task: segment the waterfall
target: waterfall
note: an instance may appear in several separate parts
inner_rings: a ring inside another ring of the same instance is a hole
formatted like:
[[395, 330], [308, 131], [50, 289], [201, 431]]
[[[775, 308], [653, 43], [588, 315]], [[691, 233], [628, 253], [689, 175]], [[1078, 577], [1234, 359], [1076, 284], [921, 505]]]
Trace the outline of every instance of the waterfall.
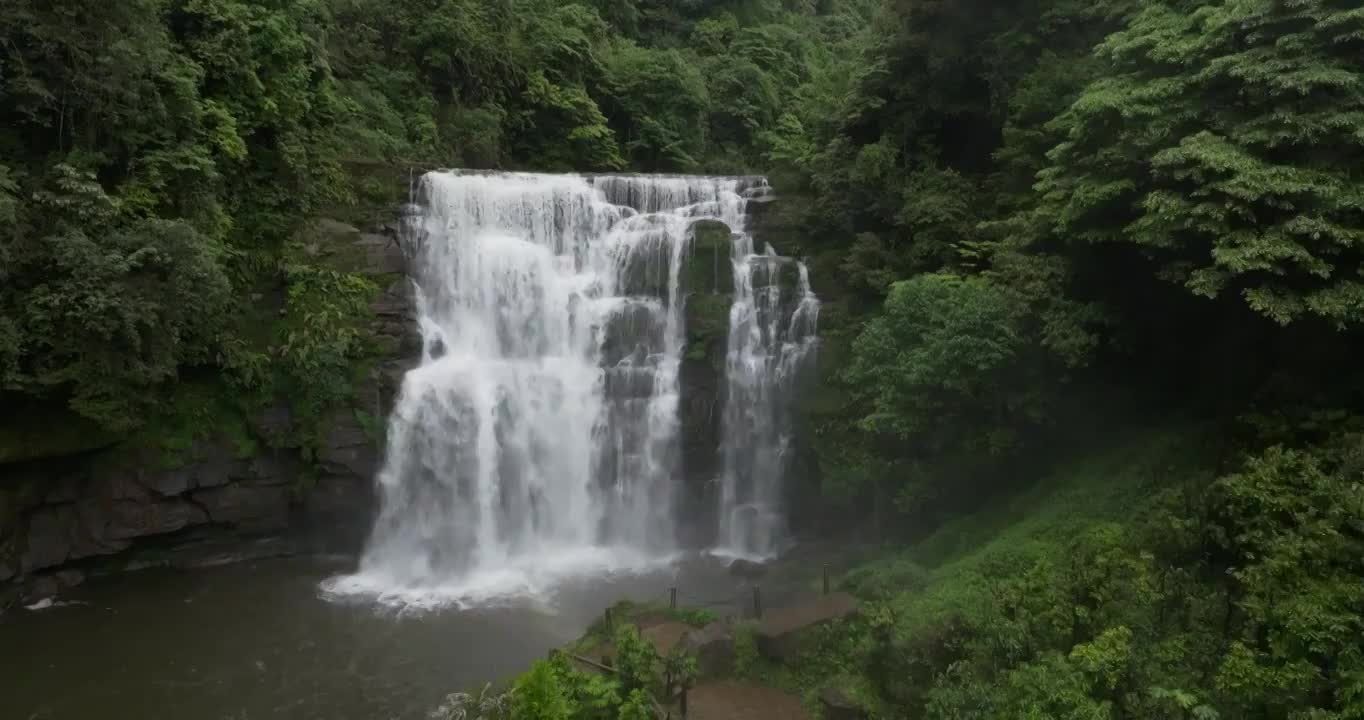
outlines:
[[[378, 475], [381, 509], [356, 573], [327, 583], [330, 593], [366, 595], [402, 604], [433, 602], [475, 603], [506, 595], [537, 594], [563, 576], [645, 566], [675, 551], [673, 501], [679, 470], [678, 373], [685, 339], [681, 271], [693, 222], [709, 218], [741, 229], [749, 193], [766, 186], [749, 178], [556, 175], [446, 172], [425, 174], [416, 191], [417, 212], [408, 220], [405, 240], [415, 252], [414, 272], [423, 352], [420, 365], [406, 375], [389, 424], [384, 465]], [[791, 329], [771, 331], [772, 314], [750, 287], [734, 322], [759, 336], [736, 350], [731, 338], [731, 367], [776, 353], [770, 343], [804, 333], [804, 319], [790, 318]], [[731, 395], [730, 404], [769, 400], [776, 386], [747, 378], [730, 383], [752, 396]], [[763, 502], [769, 492], [742, 493], [736, 483], [735, 501]], [[779, 437], [775, 424], [753, 438]], [[769, 260], [743, 260], [757, 268]]]
[[814, 353], [820, 304], [809, 283], [808, 270], [803, 263], [777, 255], [769, 244], [762, 253], [755, 253], [752, 235], [738, 232], [733, 252], [735, 298], [731, 310], [726, 362], [726, 401], [722, 423], [721, 468], [716, 555], [766, 561], [778, 554], [787, 538], [783, 498], [784, 480], [790, 461], [794, 384]]

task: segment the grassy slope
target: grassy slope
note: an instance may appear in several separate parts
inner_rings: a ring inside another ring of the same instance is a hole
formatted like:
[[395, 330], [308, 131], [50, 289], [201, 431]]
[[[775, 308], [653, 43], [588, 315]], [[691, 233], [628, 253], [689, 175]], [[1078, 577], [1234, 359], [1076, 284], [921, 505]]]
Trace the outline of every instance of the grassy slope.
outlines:
[[[1102, 523], [1132, 524], [1140, 521], [1159, 489], [1176, 480], [1205, 477], [1210, 463], [1199, 433], [1183, 426], [1149, 429], [1124, 429], [1084, 450], [1063, 455], [1049, 472], [1024, 490], [991, 498], [978, 511], [953, 517], [927, 537], [910, 545], [887, 547], [881, 554], [845, 575], [841, 584], [859, 596], [880, 601], [868, 607], [883, 607], [893, 613], [895, 634], [905, 641], [955, 615], [974, 616], [991, 600], [991, 583], [1027, 569], [1038, 558], [1065, 552], [1066, 546], [1087, 529]], [[857, 670], [869, 649], [852, 638], [862, 634], [841, 632], [835, 628], [812, 639], [800, 661], [787, 668], [766, 667], [759, 673], [779, 685], [802, 693], [812, 705], [820, 688], [831, 683], [844, 688], [871, 708], [878, 705], [870, 686]]]
[[948, 614], [988, 600], [988, 577], [1008, 575], [1047, 554], [1053, 555], [1088, 528], [1103, 522], [1126, 523], [1140, 519], [1155, 492], [1173, 478], [1197, 475], [1205, 464], [1194, 435], [1180, 428], [1132, 432], [1096, 449], [1067, 458], [1034, 485], [1018, 495], [1002, 497], [974, 513], [953, 519], [927, 538], [879, 562], [919, 564], [925, 571], [921, 589], [900, 594], [896, 604], [905, 631]]

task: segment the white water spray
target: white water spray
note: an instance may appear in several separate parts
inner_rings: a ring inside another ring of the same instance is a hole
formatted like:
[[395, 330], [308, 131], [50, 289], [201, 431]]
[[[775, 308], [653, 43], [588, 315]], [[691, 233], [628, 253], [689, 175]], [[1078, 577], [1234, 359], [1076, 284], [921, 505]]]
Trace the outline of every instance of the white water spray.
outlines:
[[791, 459], [792, 431], [791, 422], [795, 383], [815, 352], [820, 304], [809, 283], [808, 270], [803, 263], [777, 255], [769, 244], [761, 254], [755, 252], [752, 235], [738, 232], [733, 256], [735, 296], [731, 311], [726, 366], [726, 404], [722, 422], [721, 469], [716, 555], [764, 561], [776, 557], [788, 540], [783, 493]]
[[454, 172], [426, 174], [416, 194], [421, 213], [409, 221], [407, 241], [417, 247], [416, 282], [424, 350], [421, 365], [407, 374], [390, 422], [384, 467], [377, 478], [383, 505], [356, 574], [328, 582], [329, 593], [364, 595], [399, 604], [481, 603], [499, 597], [540, 593], [564, 576], [649, 566], [675, 551], [673, 499], [678, 473], [678, 372], [684, 339], [682, 292], [679, 279], [692, 223], [709, 218], [742, 228], [750, 179], [646, 176], [566, 176]]

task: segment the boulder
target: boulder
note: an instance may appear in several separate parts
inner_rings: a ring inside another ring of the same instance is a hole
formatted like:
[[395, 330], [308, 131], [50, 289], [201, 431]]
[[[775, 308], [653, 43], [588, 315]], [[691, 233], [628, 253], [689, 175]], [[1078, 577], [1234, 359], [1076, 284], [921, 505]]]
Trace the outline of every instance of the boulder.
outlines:
[[821, 717], [825, 720], [866, 720], [869, 714], [842, 689], [835, 686], [826, 686], [819, 692], [819, 702], [821, 710]]
[[24, 551], [20, 559], [20, 569], [26, 574], [34, 571], [57, 566], [65, 562], [72, 555], [73, 537], [79, 520], [73, 505], [61, 505], [41, 508], [29, 517]]
[[84, 574], [76, 570], [65, 570], [39, 576], [33, 579], [22, 591], [22, 602], [32, 603], [52, 598], [64, 591], [80, 584], [85, 580]]
[[727, 675], [733, 671], [734, 653], [734, 633], [732, 625], [716, 622], [699, 629], [690, 630], [683, 639], [681, 645], [684, 651], [693, 654], [697, 657], [700, 675], [704, 677], [717, 677]]
[[731, 575], [747, 579], [756, 579], [765, 575], [769, 568], [763, 563], [742, 559], [734, 559], [727, 568]]

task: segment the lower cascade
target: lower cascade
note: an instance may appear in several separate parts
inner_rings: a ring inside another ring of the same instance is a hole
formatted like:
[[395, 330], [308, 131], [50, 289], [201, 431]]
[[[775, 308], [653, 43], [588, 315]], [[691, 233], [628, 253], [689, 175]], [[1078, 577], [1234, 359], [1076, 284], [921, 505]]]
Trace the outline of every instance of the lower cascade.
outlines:
[[745, 233], [737, 235], [734, 253], [735, 299], [731, 309], [726, 362], [726, 397], [722, 435], [722, 470], [716, 553], [752, 560], [765, 560], [776, 556], [786, 539], [782, 480], [788, 469], [791, 450], [791, 403], [795, 397], [794, 384], [811, 357], [817, 341], [819, 301], [811, 289], [806, 265], [777, 255], [769, 244], [761, 254], [754, 253], [752, 237]]
[[784, 387], [813, 345], [818, 306], [803, 267], [768, 250], [758, 255], [745, 229], [748, 203], [770, 193], [762, 178], [625, 175], [582, 176], [452, 171], [425, 174], [415, 191], [416, 210], [406, 221], [423, 349], [420, 365], [407, 373], [389, 423], [384, 464], [377, 477], [381, 508], [356, 573], [327, 582], [327, 591], [407, 604], [430, 601], [469, 604], [506, 596], [537, 594], [564, 577], [665, 563], [677, 550], [675, 506], [680, 482], [679, 372], [686, 338], [682, 274], [695, 222], [714, 219], [734, 229], [735, 290], [728, 354], [716, 550], [745, 556], [770, 554], [781, 538], [780, 482], [789, 434]]

